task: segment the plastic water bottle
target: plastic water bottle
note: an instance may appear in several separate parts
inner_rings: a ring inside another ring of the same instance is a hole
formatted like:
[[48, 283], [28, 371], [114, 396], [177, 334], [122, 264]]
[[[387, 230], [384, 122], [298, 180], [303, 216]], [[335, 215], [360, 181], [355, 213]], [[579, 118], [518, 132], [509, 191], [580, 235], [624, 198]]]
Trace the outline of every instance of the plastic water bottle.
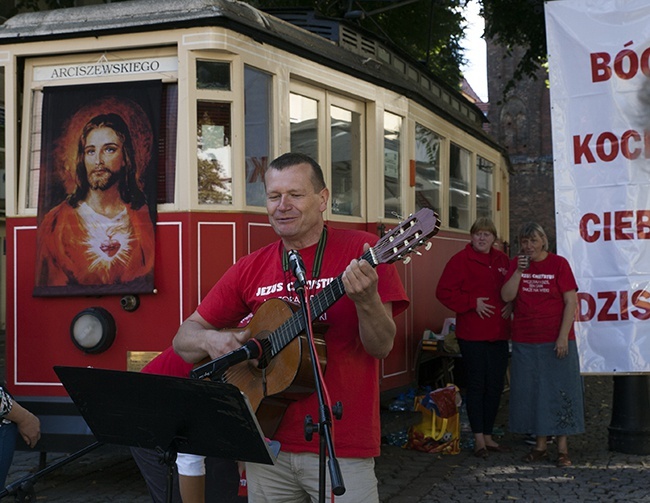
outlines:
[[410, 409], [409, 405], [407, 403], [402, 394], [401, 394], [393, 400], [389, 405], [389, 407], [388, 407], [390, 411], [406, 411]]

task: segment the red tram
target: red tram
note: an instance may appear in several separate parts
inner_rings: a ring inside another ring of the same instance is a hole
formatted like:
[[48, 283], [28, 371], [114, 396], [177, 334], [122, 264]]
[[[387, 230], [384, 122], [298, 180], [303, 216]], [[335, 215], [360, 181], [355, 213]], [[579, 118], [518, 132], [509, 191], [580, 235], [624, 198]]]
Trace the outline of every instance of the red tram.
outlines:
[[[467, 243], [469, 227], [477, 216], [492, 216], [503, 239], [508, 240], [508, 162], [501, 148], [483, 131], [484, 116], [476, 106], [413, 61], [349, 25], [301, 11], [266, 13], [246, 4], [223, 0], [189, 0], [182, 2], [137, 1], [19, 14], [0, 26], [0, 102], [4, 111], [0, 163], [5, 175], [6, 295], [6, 381], [15, 397], [43, 419], [42, 450], [68, 451], [87, 441], [88, 430], [53, 371], [54, 365], [85, 366], [135, 371], [169, 345], [180, 323], [193, 311], [216, 280], [240, 257], [276, 238], [266, 218], [262, 177], [267, 161], [291, 149], [311, 154], [323, 167], [332, 198], [325, 216], [329, 225], [382, 233], [419, 208], [430, 207], [440, 215], [442, 224], [431, 250], [397, 265], [412, 304], [397, 320], [398, 336], [392, 353], [380, 365], [383, 391], [413, 383], [415, 354], [424, 329], [439, 331], [448, 313], [434, 298], [435, 285], [448, 258]], [[38, 230], [49, 201], [65, 198], [65, 177], [74, 178], [62, 152], [63, 129], [72, 127], [73, 113], [83, 108], [86, 100], [116, 95], [124, 100], [142, 82], [155, 83], [155, 97], [139, 92], [156, 118], [152, 134], [152, 176], [147, 177], [155, 219], [155, 250], [152, 285], [148, 289], [38, 291], [36, 274]]]

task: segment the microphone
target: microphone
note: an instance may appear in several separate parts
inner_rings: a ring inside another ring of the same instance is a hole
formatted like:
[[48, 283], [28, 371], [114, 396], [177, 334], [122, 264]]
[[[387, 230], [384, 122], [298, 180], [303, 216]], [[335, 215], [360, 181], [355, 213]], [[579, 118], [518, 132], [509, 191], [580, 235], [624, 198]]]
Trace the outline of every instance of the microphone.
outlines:
[[290, 250], [288, 253], [289, 262], [292, 271], [297, 280], [299, 286], [304, 286], [306, 283], [305, 269], [304, 264], [300, 255], [297, 250]]
[[232, 366], [245, 361], [258, 358], [262, 353], [262, 347], [260, 342], [255, 338], [251, 338], [241, 347], [194, 369], [190, 373], [190, 377], [196, 379], [203, 379], [207, 377], [214, 378], [215, 372], [219, 378], [226, 370]]

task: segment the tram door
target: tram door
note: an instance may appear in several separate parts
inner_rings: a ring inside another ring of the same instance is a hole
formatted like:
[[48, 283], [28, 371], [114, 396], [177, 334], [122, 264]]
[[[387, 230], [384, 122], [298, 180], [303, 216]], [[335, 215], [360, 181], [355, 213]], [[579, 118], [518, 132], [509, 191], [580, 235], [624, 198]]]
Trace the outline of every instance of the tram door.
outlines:
[[317, 160], [322, 167], [331, 196], [330, 201], [330, 215], [334, 220], [366, 223], [367, 219], [365, 187], [368, 185], [362, 181], [366, 175], [365, 126], [365, 107], [364, 103], [339, 96], [303, 85], [296, 84], [292, 86], [290, 98], [290, 142], [292, 151], [305, 153]]

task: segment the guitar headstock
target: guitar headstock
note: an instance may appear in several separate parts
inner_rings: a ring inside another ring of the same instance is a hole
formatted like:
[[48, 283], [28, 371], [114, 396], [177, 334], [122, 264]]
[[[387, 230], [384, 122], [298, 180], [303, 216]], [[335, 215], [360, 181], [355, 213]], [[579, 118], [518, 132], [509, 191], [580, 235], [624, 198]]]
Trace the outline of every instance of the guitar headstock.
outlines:
[[388, 263], [403, 259], [416, 248], [426, 243], [427, 239], [435, 235], [439, 231], [440, 223], [438, 215], [432, 210], [428, 208], [424, 208], [409, 217], [382, 237], [371, 250], [373, 257], [377, 264]]

